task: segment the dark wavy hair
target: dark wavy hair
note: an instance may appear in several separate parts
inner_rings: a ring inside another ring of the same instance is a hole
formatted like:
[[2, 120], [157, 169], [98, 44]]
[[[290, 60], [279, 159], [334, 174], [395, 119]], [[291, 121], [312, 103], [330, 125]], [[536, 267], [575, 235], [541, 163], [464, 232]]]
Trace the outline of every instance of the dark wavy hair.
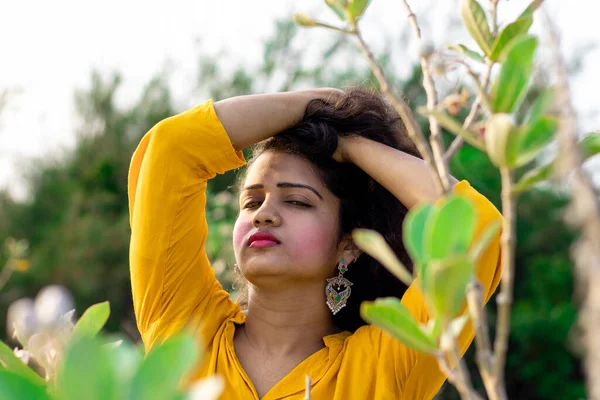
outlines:
[[[338, 136], [361, 136], [387, 145], [420, 158], [419, 152], [408, 137], [399, 117], [382, 96], [373, 91], [358, 87], [347, 90], [334, 104], [321, 100], [312, 100], [307, 106], [304, 117], [299, 123], [275, 136], [255, 145], [249, 165], [259, 156], [268, 151], [280, 152], [299, 156], [312, 163], [318, 175], [326, 187], [340, 200], [339, 237], [340, 241], [357, 228], [373, 229], [382, 234], [401, 261], [409, 268], [413, 265], [402, 243], [402, 225], [408, 209], [387, 190], [352, 163], [337, 163], [332, 157], [338, 145]], [[351, 265], [344, 276], [353, 283], [351, 295], [345, 307], [333, 317], [338, 328], [353, 332], [366, 323], [360, 316], [360, 304], [364, 301], [387, 296], [401, 297], [407, 288], [378, 262], [367, 254], [363, 254]]]

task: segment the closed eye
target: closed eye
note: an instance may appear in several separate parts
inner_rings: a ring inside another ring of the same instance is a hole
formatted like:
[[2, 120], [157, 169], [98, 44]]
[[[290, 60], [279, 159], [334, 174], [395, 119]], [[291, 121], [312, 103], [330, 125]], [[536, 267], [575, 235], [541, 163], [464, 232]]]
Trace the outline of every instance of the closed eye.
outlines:
[[306, 208], [310, 208], [313, 206], [311, 205], [300, 201], [294, 200], [290, 200], [292, 201], [286, 201], [286, 203], [291, 204], [295, 206]]

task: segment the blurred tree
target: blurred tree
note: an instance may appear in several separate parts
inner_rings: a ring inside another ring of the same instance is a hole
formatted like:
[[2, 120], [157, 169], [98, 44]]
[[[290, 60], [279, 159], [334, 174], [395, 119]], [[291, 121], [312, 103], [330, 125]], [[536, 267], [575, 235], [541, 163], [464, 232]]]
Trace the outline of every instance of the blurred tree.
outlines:
[[[24, 296], [33, 296], [44, 284], [57, 283], [67, 286], [73, 293], [78, 311], [99, 301], [110, 300], [112, 310], [107, 329], [122, 331], [135, 338], [137, 334], [132, 310], [128, 266], [128, 245], [127, 174], [130, 157], [141, 136], [157, 122], [176, 112], [166, 78], [151, 79], [132, 108], [117, 107], [114, 99], [122, 81], [117, 73], [105, 78], [93, 72], [90, 90], [76, 92], [76, 104], [80, 121], [75, 148], [59, 157], [50, 157], [33, 162], [25, 177], [29, 190], [29, 198], [22, 202], [13, 200], [6, 192], [0, 192], [0, 243], [10, 236], [29, 240], [31, 247], [31, 270], [27, 273], [16, 274], [0, 295], [0, 309], [5, 310], [12, 301]], [[519, 210], [517, 274], [510, 353], [508, 357], [507, 379], [512, 399], [576, 399], [585, 397], [579, 362], [565, 347], [576, 316], [576, 310], [571, 299], [573, 286], [568, 249], [572, 236], [561, 221], [560, 211], [565, 198], [550, 188], [540, 188], [523, 197]], [[318, 52], [316, 65], [310, 64], [303, 45], [297, 41], [296, 28], [290, 21], [276, 22], [274, 34], [265, 44], [262, 64], [255, 68], [242, 66], [226, 71], [218, 58], [203, 54], [199, 62], [197, 91], [216, 100], [240, 94], [314, 86], [342, 87], [359, 83], [378, 86], [366, 64], [345, 36], [335, 37]], [[210, 226], [207, 249], [218, 277], [227, 289], [231, 290], [234, 275], [231, 230], [237, 211], [235, 191], [236, 176], [234, 172], [216, 177], [210, 182], [207, 215]], [[466, 145], [456, 156], [451, 167], [456, 178], [469, 180], [479, 191], [498, 204], [500, 183], [497, 172], [482, 153]], [[411, 99], [411, 105], [425, 104], [425, 97], [421, 85], [422, 75], [417, 65], [405, 81], [390, 72], [390, 52], [381, 59], [397, 90]], [[437, 398], [442, 399], [458, 399], [452, 387], [446, 385]], [[3, 331], [5, 320], [2, 314], [0, 324]], [[0, 266], [6, 256], [0, 252]]]

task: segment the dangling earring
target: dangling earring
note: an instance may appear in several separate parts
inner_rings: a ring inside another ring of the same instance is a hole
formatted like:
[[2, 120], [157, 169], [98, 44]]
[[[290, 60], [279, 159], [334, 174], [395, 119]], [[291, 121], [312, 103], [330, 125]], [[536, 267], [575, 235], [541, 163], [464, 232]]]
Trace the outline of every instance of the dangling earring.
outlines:
[[[326, 303], [334, 315], [347, 305], [346, 303], [351, 293], [351, 286], [354, 284], [342, 276], [348, 269], [348, 265], [343, 257], [338, 264], [338, 268], [339, 272], [337, 277], [327, 279], [326, 294]], [[341, 290], [343, 285], [345, 288]]]

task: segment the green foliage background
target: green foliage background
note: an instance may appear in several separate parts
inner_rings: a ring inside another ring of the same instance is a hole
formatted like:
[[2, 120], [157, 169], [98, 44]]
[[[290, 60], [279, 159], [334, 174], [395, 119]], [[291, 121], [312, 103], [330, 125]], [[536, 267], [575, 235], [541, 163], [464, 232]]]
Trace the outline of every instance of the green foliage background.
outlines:
[[[26, 201], [15, 201], [5, 192], [0, 192], [0, 242], [9, 237], [28, 239], [30, 244], [31, 270], [16, 274], [0, 294], [0, 310], [5, 310], [12, 301], [25, 296], [33, 296], [43, 286], [50, 283], [63, 284], [72, 291], [79, 311], [91, 304], [109, 300], [112, 311], [107, 327], [111, 331], [121, 331], [135, 340], [139, 338], [132, 310], [128, 266], [129, 220], [127, 206], [127, 175], [130, 157], [142, 135], [158, 121], [183, 110], [175, 107], [167, 77], [159, 76], [149, 81], [133, 107], [116, 107], [115, 96], [122, 83], [118, 73], [108, 76], [93, 72], [89, 90], [77, 92], [75, 96], [80, 124], [75, 148], [59, 156], [31, 161], [25, 174], [30, 196]], [[574, 235], [563, 225], [561, 212], [566, 200], [566, 195], [550, 188], [539, 188], [523, 196], [518, 209], [518, 240], [515, 297], [507, 375], [510, 399], [585, 399], [581, 367], [576, 352], [578, 339], [575, 331], [576, 309], [573, 297], [573, 279], [567, 251]], [[205, 54], [199, 56], [198, 80], [191, 92], [217, 100], [236, 95], [269, 90], [285, 90], [313, 86], [343, 87], [360, 83], [377, 85], [365, 63], [344, 36], [334, 38], [321, 52], [317, 66], [308, 65], [303, 49], [294, 42], [296, 29], [292, 22], [276, 22], [273, 37], [265, 43], [263, 64], [256, 68], [242, 67], [226, 70], [217, 57]], [[207, 248], [217, 274], [223, 285], [231, 290], [234, 277], [231, 232], [237, 209], [235, 189], [236, 172], [216, 177], [209, 185], [208, 215], [210, 230]], [[499, 207], [500, 179], [497, 171], [483, 154], [469, 145], [458, 153], [451, 166], [456, 178], [468, 180]], [[392, 73], [387, 56], [380, 59], [397, 90], [411, 100], [412, 106], [426, 103], [422, 88], [420, 70], [416, 65], [409, 79], [401, 80]], [[457, 393], [447, 384], [438, 395], [438, 399], [458, 399]], [[5, 332], [5, 314], [0, 314], [0, 328]], [[494, 320], [494, 300], [489, 310], [490, 320]], [[473, 349], [467, 353], [473, 367]], [[5, 261], [6, 254], [0, 254], [0, 265]]]

